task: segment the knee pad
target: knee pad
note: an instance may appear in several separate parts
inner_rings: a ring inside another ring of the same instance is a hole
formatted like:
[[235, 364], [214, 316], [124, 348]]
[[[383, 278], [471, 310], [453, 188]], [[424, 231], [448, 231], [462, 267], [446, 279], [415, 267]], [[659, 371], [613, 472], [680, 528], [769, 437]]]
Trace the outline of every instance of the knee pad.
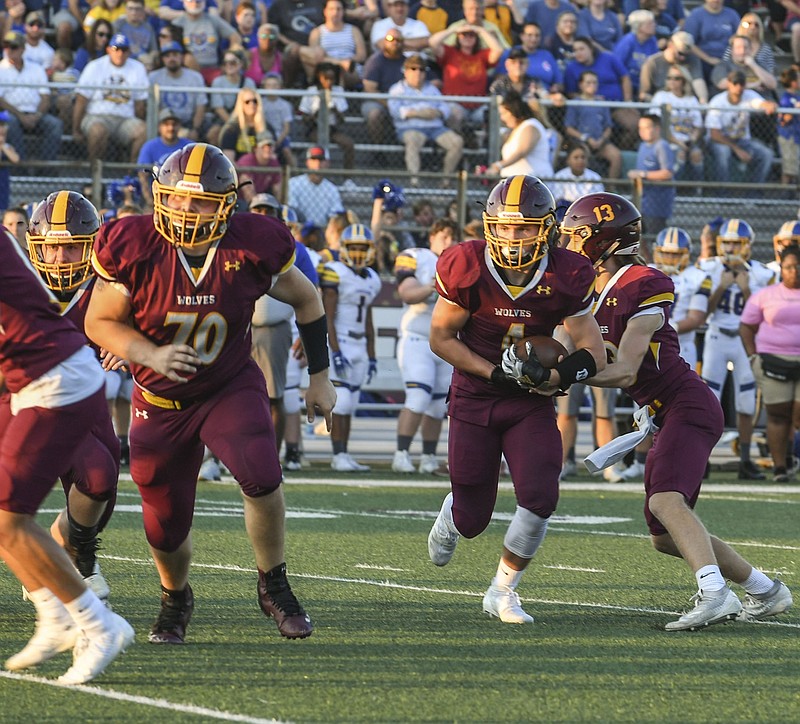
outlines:
[[422, 387], [415, 386], [413, 387], [406, 387], [405, 392], [405, 399], [404, 406], [412, 412], [416, 414], [421, 414], [425, 413], [431, 403], [432, 397], [431, 392]]
[[337, 396], [336, 402], [332, 412], [335, 414], [345, 416], [352, 415], [354, 411], [356, 403], [359, 397], [360, 389], [352, 390], [347, 387], [334, 383], [334, 385]]
[[504, 542], [505, 548], [515, 555], [525, 559], [533, 558], [545, 535], [549, 519], [543, 518], [524, 508], [517, 506], [515, 513], [505, 535]]
[[745, 383], [741, 385], [735, 396], [735, 405], [737, 413], [751, 416], [755, 414], [756, 402], [756, 397], [755, 382], [750, 383]]
[[295, 387], [293, 388], [287, 388], [284, 393], [283, 402], [285, 412], [287, 415], [291, 414], [295, 414], [299, 412], [301, 408], [301, 400], [299, 390], [299, 388]]
[[438, 398], [434, 398], [426, 409], [424, 414], [434, 419], [442, 420], [445, 417], [447, 408], [446, 403], [446, 398], [443, 396]]

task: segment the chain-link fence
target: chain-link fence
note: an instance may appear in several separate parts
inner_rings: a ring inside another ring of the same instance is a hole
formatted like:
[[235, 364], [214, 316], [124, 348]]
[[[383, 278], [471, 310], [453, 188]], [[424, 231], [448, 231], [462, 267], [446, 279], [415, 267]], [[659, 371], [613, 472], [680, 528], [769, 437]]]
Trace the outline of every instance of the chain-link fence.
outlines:
[[[463, 225], [480, 217], [482, 201], [498, 176], [484, 171], [500, 158], [505, 130], [498, 111], [498, 99], [431, 96], [414, 99], [421, 103], [446, 103], [463, 109], [441, 122], [444, 131], [454, 131], [459, 138], [456, 171], [444, 171], [453, 150], [439, 146], [432, 131], [417, 150], [419, 166], [410, 163], [409, 142], [396, 128], [397, 114], [393, 119], [389, 95], [359, 93], [332, 93], [328, 91], [258, 90], [267, 123], [273, 117], [275, 104], [283, 106], [290, 119], [287, 140], [276, 150], [288, 164], [282, 170], [281, 200], [285, 200], [288, 178], [305, 172], [306, 149], [320, 145], [330, 150], [330, 164], [319, 172], [337, 184], [344, 206], [368, 221], [372, 207], [372, 187], [386, 177], [404, 188], [407, 206], [399, 221], [402, 231], [416, 231], [411, 210], [417, 202], [430, 202], [437, 217], [450, 213]], [[768, 113], [750, 106], [724, 110], [697, 105], [693, 123], [702, 125], [695, 146], [701, 162], [690, 163], [689, 155], [676, 139], [688, 124], [686, 108], [663, 105], [569, 101], [561, 108], [542, 101], [540, 110], [545, 123], [551, 163], [556, 172], [565, 164], [567, 146], [575, 139], [567, 124], [569, 107], [592, 110], [596, 107], [634, 109], [639, 114], [660, 113], [662, 135], [674, 145], [676, 177], [665, 185], [676, 188], [674, 203], [664, 216], [697, 237], [703, 225], [717, 216], [745, 218], [756, 231], [755, 256], [765, 260], [772, 258], [771, 239], [783, 221], [798, 217], [797, 172], [785, 160], [792, 143], [779, 140], [780, 129], [800, 113], [792, 108]], [[63, 121], [64, 131], [57, 158], [42, 158], [46, 141], [34, 131], [23, 132], [21, 163], [8, 166], [10, 174], [10, 206], [36, 201], [54, 189], [64, 187], [89, 193], [100, 208], [116, 205], [122, 179], [136, 179], [140, 168], [130, 160], [131, 148], [110, 141], [102, 157], [90, 162], [85, 142], [77, 140], [71, 125], [74, 98], [70, 84], [53, 83], [51, 113]], [[590, 148], [589, 166], [601, 174], [606, 189], [627, 195], [640, 204], [643, 194], [665, 183], [630, 177], [628, 172], [637, 167], [637, 138], [617, 128], [609, 140], [619, 148], [621, 161], [618, 178], [608, 178], [609, 163]], [[149, 88], [145, 118], [148, 140], [158, 136], [158, 109], [176, 96], [203, 93], [194, 87]], [[738, 154], [721, 153], [705, 127], [713, 115], [717, 125], [733, 139], [749, 138], [761, 155], [754, 164], [755, 153]], [[210, 112], [202, 129], [207, 130], [214, 122]], [[219, 90], [222, 95], [235, 96], [240, 90]], [[272, 127], [273, 134], [280, 139], [284, 129]], [[114, 88], [122, 94], [136, 89]]]

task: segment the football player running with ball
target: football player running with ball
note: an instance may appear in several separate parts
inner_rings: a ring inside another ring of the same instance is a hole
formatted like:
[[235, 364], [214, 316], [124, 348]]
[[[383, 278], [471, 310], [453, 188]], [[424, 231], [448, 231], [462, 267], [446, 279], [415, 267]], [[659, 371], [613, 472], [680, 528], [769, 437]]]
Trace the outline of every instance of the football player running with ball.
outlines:
[[[523, 610], [515, 589], [545, 536], [548, 521], [557, 504], [562, 456], [554, 406], [550, 397], [532, 393], [535, 386], [550, 383], [554, 392], [604, 369], [606, 356], [600, 331], [591, 313], [595, 279], [591, 265], [584, 258], [557, 247], [558, 234], [553, 195], [536, 176], [518, 175], [503, 180], [490, 191], [483, 216], [486, 241], [470, 240], [444, 250], [437, 264], [436, 289], [440, 296], [432, 313], [430, 349], [455, 367], [451, 383], [449, 407], [450, 422], [448, 454], [452, 491], [446, 498], [427, 539], [431, 562], [442, 567], [450, 561], [460, 535], [471, 539], [488, 527], [495, 505], [501, 456], [506, 455], [518, 504], [506, 534], [497, 573], [483, 598], [483, 610], [506, 623], [530, 623], [534, 619]], [[577, 349], [552, 369], [545, 369], [534, 356], [524, 362], [515, 355], [513, 344], [531, 335], [550, 335], [562, 320]]]
[[183, 644], [194, 601], [189, 576], [192, 546], [190, 533], [198, 473], [206, 446], [231, 470], [243, 493], [245, 525], [258, 567], [258, 600], [265, 615], [273, 617], [282, 636], [302, 639], [312, 634], [312, 622], [288, 585], [284, 553], [284, 502], [280, 467], [264, 377], [252, 359], [250, 325], [256, 300], [266, 293], [294, 307], [311, 374], [307, 400], [310, 421], [316, 408], [329, 421], [336, 395], [328, 379], [326, 323], [320, 298], [311, 282], [294, 266], [294, 239], [279, 219], [255, 214], [234, 215], [238, 185], [236, 169], [218, 148], [207, 144], [191, 144], [172, 153], [161, 166], [153, 183], [154, 215], [126, 217], [101, 228], [92, 261], [99, 277], [87, 312], [86, 331], [98, 345], [129, 361], [136, 385], [132, 400], [134, 414], [130, 433], [131, 474], [141, 493], [145, 531], [162, 585], [161, 609], [148, 638], [155, 644]]
[[[569, 248], [586, 256], [597, 270], [597, 299], [594, 313], [611, 356], [609, 365], [588, 382], [594, 386], [623, 388], [641, 407], [650, 407], [658, 427], [645, 466], [645, 516], [653, 545], [660, 552], [683, 558], [695, 574], [698, 586], [694, 608], [665, 627], [667, 631], [694, 630], [738, 617], [749, 620], [760, 619], [783, 612], [792, 604], [792, 595], [782, 582], [769, 579], [721, 540], [710, 535], [694, 511], [709, 456], [723, 429], [722, 408], [711, 390], [680, 356], [678, 335], [669, 322], [669, 311], [674, 299], [674, 283], [659, 270], [646, 266], [638, 256], [641, 231], [641, 214], [626, 198], [610, 193], [596, 193], [578, 199], [568, 208], [561, 226]], [[747, 594], [744, 606], [726, 583], [727, 578], [744, 587]]]

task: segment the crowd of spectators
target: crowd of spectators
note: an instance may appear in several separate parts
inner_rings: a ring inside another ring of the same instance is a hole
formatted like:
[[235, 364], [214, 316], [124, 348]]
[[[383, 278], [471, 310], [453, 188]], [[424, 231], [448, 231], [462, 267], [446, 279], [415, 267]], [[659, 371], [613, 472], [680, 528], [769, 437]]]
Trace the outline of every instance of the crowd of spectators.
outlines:
[[[21, 158], [53, 159], [64, 153], [137, 163], [146, 138], [146, 101], [153, 90], [160, 112], [168, 108], [180, 139], [212, 141], [234, 160], [256, 155], [256, 137], [269, 138], [270, 164], [294, 165], [296, 155], [328, 138], [327, 158], [345, 169], [356, 167], [358, 144], [373, 144], [365, 164], [381, 169], [400, 160], [387, 151], [402, 144], [410, 186], [418, 185], [424, 147], [441, 147], [439, 167], [447, 185], [458, 168], [468, 165], [496, 177], [522, 169], [546, 178], [564, 166], [575, 144], [583, 147], [588, 167], [605, 178], [622, 178], [634, 165], [623, 154], [639, 150], [639, 118], [667, 110], [664, 138], [675, 154], [674, 178], [681, 180], [776, 180], [789, 184], [798, 180], [800, 138], [798, 66], [776, 69], [778, 23], [797, 29], [796, 16], [773, 13], [767, 24], [748, 4], [710, 0], [686, 9], [679, 0], [640, 2], [541, 0], [308, 0], [301, 2], [238, 0], [99, 0], [95, 4], [65, 3], [56, 13], [46, 4], [8, 0], [2, 19], [3, 60], [0, 64], [0, 111], [7, 112], [7, 141]], [[485, 98], [497, 103], [502, 127], [501, 158], [487, 158], [487, 102], [454, 101], [453, 96]], [[342, 91], [387, 94], [389, 99], [345, 97]], [[282, 88], [305, 89], [304, 96], [281, 97]], [[618, 105], [629, 100], [653, 104], [650, 109]], [[327, 109], [320, 102], [329, 90]], [[66, 133], [75, 143], [62, 144]]]

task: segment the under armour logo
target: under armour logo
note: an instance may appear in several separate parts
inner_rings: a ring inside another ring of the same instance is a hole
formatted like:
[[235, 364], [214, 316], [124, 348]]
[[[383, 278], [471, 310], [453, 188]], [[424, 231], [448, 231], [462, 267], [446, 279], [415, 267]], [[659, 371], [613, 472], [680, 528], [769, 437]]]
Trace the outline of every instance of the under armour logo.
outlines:
[[607, 299], [606, 300], [606, 305], [609, 306], [617, 306], [618, 302], [617, 298], [609, 298]]
[[144, 419], [148, 419], [148, 411], [135, 408], [135, 417], [138, 418], [140, 417]]
[[552, 291], [551, 287], [549, 285], [547, 286], [538, 285], [536, 288], [537, 293], [539, 294], [546, 295], [550, 295]]
[[581, 381], [586, 379], [589, 377], [588, 370], [584, 368], [576, 373], [576, 381]]
[[228, 261], [225, 262], [224, 267], [225, 271], [238, 271], [241, 267], [241, 262], [237, 260], [232, 262]]

